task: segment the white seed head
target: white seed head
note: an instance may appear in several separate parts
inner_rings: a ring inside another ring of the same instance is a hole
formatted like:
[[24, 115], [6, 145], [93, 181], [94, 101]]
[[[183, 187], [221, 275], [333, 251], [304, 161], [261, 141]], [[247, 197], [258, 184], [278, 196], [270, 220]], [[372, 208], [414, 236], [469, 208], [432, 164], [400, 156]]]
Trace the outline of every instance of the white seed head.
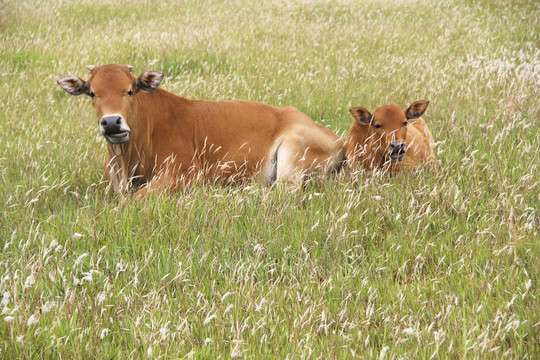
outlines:
[[30, 326], [37, 324], [39, 321], [38, 315], [36, 314], [34, 314], [30, 316], [30, 317], [27, 321], [27, 325]]
[[42, 308], [42, 312], [45, 313], [52, 311], [56, 306], [56, 302], [52, 300], [51, 301], [47, 301], [43, 306]]

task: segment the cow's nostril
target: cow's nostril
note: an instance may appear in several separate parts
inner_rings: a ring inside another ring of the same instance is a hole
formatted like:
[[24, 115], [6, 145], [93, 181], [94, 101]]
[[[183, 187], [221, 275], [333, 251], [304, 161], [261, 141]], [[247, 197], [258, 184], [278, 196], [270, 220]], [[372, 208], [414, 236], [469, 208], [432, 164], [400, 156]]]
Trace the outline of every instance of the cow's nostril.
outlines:
[[102, 126], [106, 126], [107, 124], [106, 120], [102, 120], [101, 123]]
[[119, 125], [121, 124], [121, 120], [119, 117], [116, 121], [116, 124]]

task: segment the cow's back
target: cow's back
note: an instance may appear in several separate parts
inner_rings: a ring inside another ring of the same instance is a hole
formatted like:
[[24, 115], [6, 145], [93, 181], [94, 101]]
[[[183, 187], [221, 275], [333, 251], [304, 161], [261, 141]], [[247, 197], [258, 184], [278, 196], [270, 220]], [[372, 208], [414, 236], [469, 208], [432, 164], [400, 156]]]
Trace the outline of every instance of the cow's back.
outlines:
[[297, 142], [300, 149], [312, 148], [311, 152], [320, 150], [323, 154], [334, 154], [341, 149], [340, 138], [329, 130], [317, 124], [306, 115], [292, 107], [279, 108], [252, 101], [238, 100], [214, 102], [182, 99], [182, 102], [176, 102], [154, 126], [152, 141], [155, 152], [161, 161], [172, 155], [181, 166], [191, 166], [203, 172], [205, 176], [224, 178], [228, 181], [239, 180], [254, 176], [265, 168], [277, 147], [282, 141]]

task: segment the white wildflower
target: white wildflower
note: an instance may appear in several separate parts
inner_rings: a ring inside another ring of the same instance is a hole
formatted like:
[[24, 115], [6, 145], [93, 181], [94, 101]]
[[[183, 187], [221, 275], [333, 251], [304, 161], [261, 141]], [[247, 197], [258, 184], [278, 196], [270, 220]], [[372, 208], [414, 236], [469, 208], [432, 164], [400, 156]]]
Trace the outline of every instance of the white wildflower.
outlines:
[[206, 317], [206, 319], [204, 321], [204, 325], [207, 325], [210, 321], [216, 317], [215, 313], [213, 314], [212, 314]]
[[105, 301], [107, 296], [105, 292], [100, 292], [97, 296], [97, 300], [99, 304]]
[[34, 325], [38, 323], [38, 315], [36, 314], [32, 314], [34, 315], [31, 315], [27, 322], [27, 325], [30, 326]]
[[407, 335], [414, 335], [415, 333], [414, 329], [410, 328], [407, 328], [403, 330], [403, 333]]
[[162, 327], [161, 327], [159, 331], [162, 337], [164, 337], [168, 334], [168, 330], [166, 326]]
[[233, 294], [232, 292], [229, 292], [225, 293], [222, 297], [221, 301], [223, 302], [225, 299], [231, 295], [233, 295]]
[[254, 247], [254, 251], [256, 254], [260, 254], [264, 252], [264, 246], [260, 244], [256, 244]]
[[2, 300], [0, 303], [0, 306], [4, 306], [2, 307], [8, 306], [11, 295], [11, 294], [8, 290], [7, 292], [4, 292]]
[[24, 289], [30, 288], [35, 282], [36, 280], [34, 275], [32, 272], [27, 278], [23, 286]]
[[49, 312], [54, 309], [55, 305], [56, 307], [56, 302], [54, 301], [48, 301], [43, 305], [42, 310], [42, 312], [45, 313]]
[[89, 254], [90, 253], [85, 253], [81, 255], [76, 259], [76, 260], [74, 264], [75, 266], [80, 264], [84, 258], [88, 256]]
[[231, 352], [231, 358], [241, 358], [243, 357], [243, 353], [240, 347], [241, 347], [241, 341], [237, 340], [235, 341], [233, 340], [234, 344], [235, 342], [235, 346], [234, 348]]
[[92, 282], [93, 280], [92, 271], [91, 271], [87, 273], [83, 273], [83, 275], [85, 275], [81, 280], [81, 282]]
[[517, 295], [514, 295], [510, 301], [510, 302], [507, 303], [506, 307], [507, 309], [511, 307], [514, 303], [517, 298]]
[[387, 351], [389, 350], [389, 346], [384, 346], [381, 351], [379, 358], [381, 360], [385, 358], [386, 356]]

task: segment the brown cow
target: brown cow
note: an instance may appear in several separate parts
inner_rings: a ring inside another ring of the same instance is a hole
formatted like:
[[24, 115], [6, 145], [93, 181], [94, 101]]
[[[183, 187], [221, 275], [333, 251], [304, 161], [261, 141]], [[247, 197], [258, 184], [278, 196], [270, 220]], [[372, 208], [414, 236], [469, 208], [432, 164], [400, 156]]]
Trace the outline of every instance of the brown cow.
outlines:
[[424, 120], [421, 117], [430, 103], [426, 99], [412, 103], [404, 112], [398, 105], [387, 105], [378, 107], [373, 114], [364, 108], [358, 107], [351, 108], [350, 112], [355, 120], [351, 126], [345, 144], [345, 149], [348, 167], [353, 170], [360, 168], [368, 170], [375, 168], [387, 169], [393, 171], [416, 166], [420, 164], [430, 164], [434, 162], [433, 137]]
[[315, 171], [330, 173], [339, 171], [344, 161], [343, 141], [333, 132], [311, 120], [308, 116], [292, 107], [278, 108], [256, 102], [239, 100], [212, 102], [187, 99], [157, 88], [164, 76], [156, 71], [147, 71], [137, 78], [131, 74], [133, 67], [128, 65], [107, 64], [102, 66], [89, 66], [90, 78], [86, 81], [74, 76], [61, 77], [57, 81], [62, 88], [72, 95], [86, 94], [92, 98], [92, 104], [97, 113], [101, 133], [106, 139], [108, 153], [105, 162], [105, 172], [117, 190], [137, 190], [137, 196], [153, 191], [160, 192], [177, 189], [188, 184], [205, 179], [217, 179], [226, 183], [236, 182], [261, 175], [268, 184], [284, 179], [297, 184], [302, 182], [306, 174]]

